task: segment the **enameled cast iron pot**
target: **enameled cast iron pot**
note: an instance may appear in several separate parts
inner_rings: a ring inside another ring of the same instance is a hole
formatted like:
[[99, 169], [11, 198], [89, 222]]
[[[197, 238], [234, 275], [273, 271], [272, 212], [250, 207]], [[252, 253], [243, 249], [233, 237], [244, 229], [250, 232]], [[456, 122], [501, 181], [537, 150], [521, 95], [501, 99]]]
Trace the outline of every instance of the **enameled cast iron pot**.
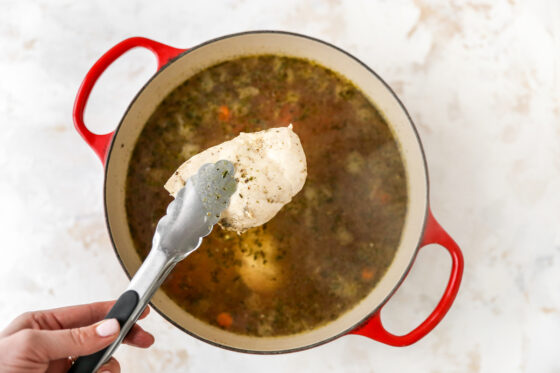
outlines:
[[[237, 351], [257, 353], [277, 353], [294, 351], [313, 347], [347, 334], [359, 334], [392, 346], [405, 346], [416, 342], [430, 332], [442, 319], [450, 308], [459, 289], [463, 270], [463, 259], [459, 247], [434, 219], [429, 206], [428, 179], [426, 163], [421, 143], [413, 123], [406, 110], [390, 87], [375, 73], [359, 60], [337, 47], [313, 38], [292, 33], [269, 31], [257, 31], [231, 35], [212, 40], [190, 49], [178, 49], [141, 37], [130, 38], [114, 46], [97, 61], [87, 74], [77, 94], [73, 115], [76, 129], [101, 160], [105, 168], [104, 196], [107, 225], [116, 254], [129, 278], [140, 267], [141, 260], [134, 247], [128, 226], [125, 205], [125, 185], [129, 161], [137, 139], [149, 117], [161, 101], [175, 88], [194, 74], [219, 62], [241, 56], [261, 54], [277, 54], [310, 59], [349, 78], [371, 100], [384, 115], [401, 146], [408, 182], [409, 203], [400, 245], [391, 265], [378, 284], [367, 297], [351, 310], [336, 320], [322, 327], [300, 334], [281, 337], [254, 337], [238, 335], [201, 322], [190, 315], [172, 301], [163, 291], [159, 290], [152, 299], [152, 304], [162, 316], [187, 333], [212, 344]], [[451, 256], [452, 264], [449, 281], [442, 297], [434, 311], [416, 329], [405, 335], [394, 335], [385, 330], [380, 319], [381, 309], [405, 278], [411, 267], [420, 248], [433, 243], [445, 247]], [[124, 53], [135, 47], [145, 47], [155, 54], [158, 60], [158, 70], [131, 102], [116, 130], [103, 135], [95, 134], [87, 129], [83, 120], [85, 106], [95, 82], [109, 65]]]

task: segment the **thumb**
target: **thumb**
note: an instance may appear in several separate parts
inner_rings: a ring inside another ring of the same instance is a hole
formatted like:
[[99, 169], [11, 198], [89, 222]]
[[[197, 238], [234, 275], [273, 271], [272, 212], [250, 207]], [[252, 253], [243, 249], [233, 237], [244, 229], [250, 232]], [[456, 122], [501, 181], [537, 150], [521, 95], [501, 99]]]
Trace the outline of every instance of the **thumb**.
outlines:
[[114, 341], [118, 335], [120, 329], [120, 325], [116, 319], [108, 319], [89, 326], [79, 328], [58, 330], [52, 331], [44, 330], [34, 331], [32, 338], [37, 349], [41, 351], [47, 360], [53, 360], [65, 358], [72, 356], [82, 356], [91, 354], [104, 348]]

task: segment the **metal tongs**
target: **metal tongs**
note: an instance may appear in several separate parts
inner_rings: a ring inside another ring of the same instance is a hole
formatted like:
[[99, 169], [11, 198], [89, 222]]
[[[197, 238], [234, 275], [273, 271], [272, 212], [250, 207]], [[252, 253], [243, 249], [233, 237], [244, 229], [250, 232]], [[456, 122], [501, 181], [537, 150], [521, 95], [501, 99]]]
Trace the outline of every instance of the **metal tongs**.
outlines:
[[158, 222], [153, 239], [151, 251], [134, 276], [125, 292], [120, 296], [105, 318], [117, 318], [121, 327], [118, 338], [106, 348], [91, 355], [79, 357], [68, 372], [78, 373], [95, 372], [109, 359], [133, 326], [153, 295], [177, 263], [185, 258], [200, 246], [203, 237], [207, 236], [218, 221], [221, 213], [228, 205], [231, 197], [237, 186], [234, 176], [234, 165], [230, 162], [223, 159], [214, 164], [210, 163], [202, 166], [197, 173], [189, 178], [184, 186], [177, 194], [175, 200], [169, 204], [166, 215]]

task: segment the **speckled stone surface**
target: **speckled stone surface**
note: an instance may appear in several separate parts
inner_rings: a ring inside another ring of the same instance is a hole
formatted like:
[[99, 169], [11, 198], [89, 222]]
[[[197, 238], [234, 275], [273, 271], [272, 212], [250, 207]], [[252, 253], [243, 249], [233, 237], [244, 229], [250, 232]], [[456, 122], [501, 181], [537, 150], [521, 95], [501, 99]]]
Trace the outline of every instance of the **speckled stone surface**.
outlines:
[[[560, 3], [556, 1], [298, 1], [293, 0], [201, 2], [33, 1], [0, 1], [0, 231], [2, 235], [2, 259], [0, 265], [0, 328], [23, 311], [114, 298], [127, 286], [127, 280], [112, 251], [104, 223], [102, 200], [103, 171], [98, 159], [74, 131], [71, 116], [74, 95], [87, 70], [102, 53], [127, 36], [142, 35], [179, 47], [188, 47], [225, 34], [254, 29], [278, 29], [295, 31], [327, 40], [357, 56], [387, 80], [406, 105], [420, 132], [429, 164], [432, 208], [437, 218], [463, 248], [466, 263], [463, 284], [455, 304], [443, 322], [426, 338], [408, 348], [392, 348], [359, 336], [344, 337], [319, 348], [283, 356], [253, 356], [221, 350], [185, 335], [154, 312], [143, 324], [158, 340], [147, 352], [123, 347], [116, 354], [125, 372], [474, 372], [560, 372], [559, 344], [560, 326], [560, 27]], [[396, 333], [409, 331], [430, 312], [443, 290], [450, 264], [446, 251], [433, 247], [422, 251], [408, 279], [382, 314], [387, 327]], [[133, 95], [155, 70], [155, 60], [145, 51], [133, 51], [117, 62], [100, 81], [91, 98], [85, 120], [99, 133], [113, 129]]]

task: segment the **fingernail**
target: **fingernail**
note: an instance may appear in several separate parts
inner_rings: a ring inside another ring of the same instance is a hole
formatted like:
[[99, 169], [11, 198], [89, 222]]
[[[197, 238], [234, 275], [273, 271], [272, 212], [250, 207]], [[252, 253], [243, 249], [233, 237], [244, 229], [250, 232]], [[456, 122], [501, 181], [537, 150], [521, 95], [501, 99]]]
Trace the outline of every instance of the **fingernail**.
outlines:
[[96, 328], [96, 332], [99, 336], [104, 337], [110, 336], [116, 334], [119, 330], [119, 324], [117, 320], [115, 319], [108, 319], [99, 324]]
[[105, 371], [99, 372], [102, 373], [112, 373], [108, 370], [103, 370]]

